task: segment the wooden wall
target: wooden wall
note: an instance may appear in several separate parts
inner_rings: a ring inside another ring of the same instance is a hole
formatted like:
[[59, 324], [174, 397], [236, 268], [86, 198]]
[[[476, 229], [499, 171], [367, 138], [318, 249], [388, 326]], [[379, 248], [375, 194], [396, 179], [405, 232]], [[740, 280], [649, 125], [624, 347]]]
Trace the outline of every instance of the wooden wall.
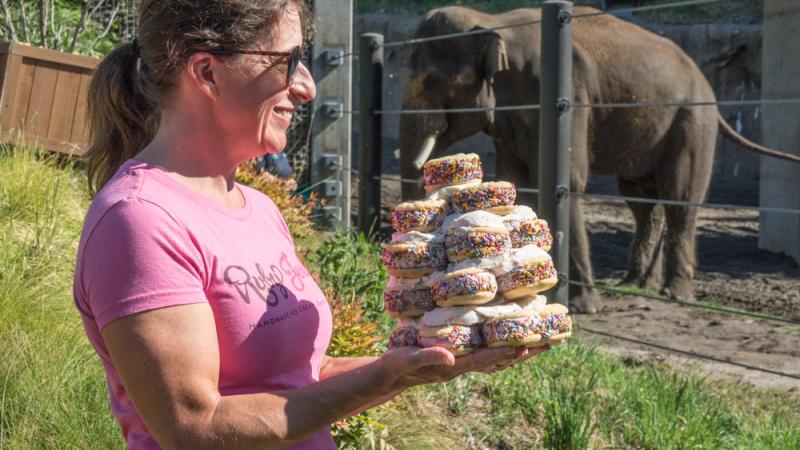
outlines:
[[0, 98], [0, 139], [14, 141], [21, 135], [28, 141], [35, 141], [49, 150], [78, 155], [85, 153], [88, 137], [86, 96], [92, 73], [99, 61], [95, 59], [21, 44], [13, 43], [0, 43], [0, 84], [2, 91]]

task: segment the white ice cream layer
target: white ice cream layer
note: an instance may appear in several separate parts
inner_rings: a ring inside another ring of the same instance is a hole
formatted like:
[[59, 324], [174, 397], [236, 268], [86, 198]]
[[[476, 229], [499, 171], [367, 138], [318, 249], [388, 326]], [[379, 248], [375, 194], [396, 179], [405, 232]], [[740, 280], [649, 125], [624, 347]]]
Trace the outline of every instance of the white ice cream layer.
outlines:
[[397, 232], [392, 235], [391, 242], [392, 244], [415, 243], [425, 242], [426, 243], [444, 243], [444, 234], [437, 231], [433, 233], [425, 233], [414, 231], [404, 233], [400, 232]]
[[403, 278], [392, 276], [390, 275], [386, 286], [386, 290], [391, 291], [412, 290], [425, 289], [427, 280], [428, 277], [412, 278]]
[[466, 188], [480, 184], [483, 181], [480, 179], [475, 179], [459, 184], [445, 187], [429, 192], [426, 197], [426, 200], [449, 200], [454, 192], [457, 192]]
[[552, 259], [550, 255], [540, 248], [534, 245], [528, 245], [526, 246], [512, 251], [510, 256], [492, 269], [495, 275], [501, 275], [509, 272], [519, 266], [529, 262], [535, 262], [548, 261]]
[[476, 312], [486, 321], [491, 320], [504, 315], [518, 312], [523, 310], [517, 303], [508, 303], [494, 306], [481, 306], [475, 308]]
[[445, 218], [441, 228], [442, 233], [447, 233], [450, 229], [455, 228], [484, 227], [489, 227], [504, 228], [504, 224], [501, 217], [488, 211], [479, 210], [461, 214], [453, 214]]
[[537, 295], [534, 299], [524, 306], [522, 306], [522, 310], [527, 312], [536, 313], [540, 312], [546, 304], [546, 297], [542, 295]]
[[502, 221], [507, 224], [516, 224], [522, 221], [527, 220], [534, 220], [538, 218], [537, 214], [528, 206], [524, 205], [516, 205], [513, 213], [506, 215], [502, 217]]
[[456, 307], [452, 308], [437, 308], [427, 312], [422, 317], [422, 325], [430, 327], [435, 327], [447, 325], [474, 325], [482, 322], [481, 316], [476, 312], [474, 308], [466, 307]]
[[491, 256], [469, 259], [448, 265], [448, 272], [452, 272], [469, 268], [477, 268], [486, 269], [494, 272], [496, 268], [505, 265], [510, 255], [502, 254], [504, 255]]

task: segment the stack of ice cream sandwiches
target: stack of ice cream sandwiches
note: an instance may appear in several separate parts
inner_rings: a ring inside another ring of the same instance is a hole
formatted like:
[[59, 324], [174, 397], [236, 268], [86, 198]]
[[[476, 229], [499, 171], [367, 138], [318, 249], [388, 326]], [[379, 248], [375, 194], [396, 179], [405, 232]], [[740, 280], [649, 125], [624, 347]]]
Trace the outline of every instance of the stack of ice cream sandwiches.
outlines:
[[465, 355], [482, 346], [536, 346], [559, 343], [571, 335], [572, 323], [566, 308], [558, 304], [547, 304], [541, 293], [558, 283], [556, 271], [549, 253], [552, 239], [547, 222], [539, 219], [530, 207], [515, 204], [516, 190], [514, 185], [504, 181], [484, 182], [481, 162], [478, 154], [458, 154], [428, 161], [422, 169], [427, 196], [425, 200], [401, 203], [393, 211], [392, 224], [395, 231], [389, 244], [383, 248], [381, 257], [390, 276], [384, 294], [386, 312], [398, 319], [397, 327], [389, 338], [389, 347], [412, 346], [446, 348], [456, 356]]

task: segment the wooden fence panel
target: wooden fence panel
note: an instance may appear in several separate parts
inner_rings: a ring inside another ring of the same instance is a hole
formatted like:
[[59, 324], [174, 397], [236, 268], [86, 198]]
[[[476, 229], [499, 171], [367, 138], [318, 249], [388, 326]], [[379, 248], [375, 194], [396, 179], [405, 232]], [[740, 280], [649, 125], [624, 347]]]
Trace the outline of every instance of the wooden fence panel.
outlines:
[[58, 72], [58, 77], [55, 86], [55, 92], [59, 93], [54, 97], [52, 107], [52, 114], [49, 120], [47, 138], [63, 141], [70, 141], [72, 133], [73, 124], [77, 119], [76, 114], [76, 109], [81, 81], [81, 73], [77, 70], [73, 68], [65, 68]]
[[17, 139], [20, 134], [25, 140], [38, 143], [49, 150], [80, 155], [85, 152], [88, 139], [86, 98], [91, 76], [99, 60], [15, 43], [0, 43], [0, 82], [2, 86], [0, 105], [0, 137], [6, 141]]
[[80, 78], [80, 86], [78, 90], [78, 97], [76, 102], [75, 119], [72, 125], [70, 141], [79, 144], [82, 148], [89, 149], [86, 147], [89, 138], [88, 119], [88, 105], [87, 103], [88, 89], [91, 78], [91, 74], [83, 74]]

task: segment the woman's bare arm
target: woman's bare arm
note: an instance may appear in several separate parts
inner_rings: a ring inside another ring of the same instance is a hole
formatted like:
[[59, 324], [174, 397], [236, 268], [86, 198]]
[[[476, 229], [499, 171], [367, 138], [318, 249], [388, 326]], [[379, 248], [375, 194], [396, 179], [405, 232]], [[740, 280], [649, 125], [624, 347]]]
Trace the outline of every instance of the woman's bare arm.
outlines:
[[284, 448], [300, 442], [322, 428], [357, 411], [396, 391], [418, 384], [448, 380], [462, 373], [508, 363], [515, 356], [506, 350], [484, 350], [456, 360], [443, 349], [404, 349], [387, 353], [382, 357], [304, 388], [289, 391], [222, 396], [218, 390], [219, 352], [212, 312], [206, 303], [158, 309], [122, 318], [111, 323], [102, 330], [105, 342], [129, 396], [143, 420], [160, 444], [167, 449], [227, 449]]

